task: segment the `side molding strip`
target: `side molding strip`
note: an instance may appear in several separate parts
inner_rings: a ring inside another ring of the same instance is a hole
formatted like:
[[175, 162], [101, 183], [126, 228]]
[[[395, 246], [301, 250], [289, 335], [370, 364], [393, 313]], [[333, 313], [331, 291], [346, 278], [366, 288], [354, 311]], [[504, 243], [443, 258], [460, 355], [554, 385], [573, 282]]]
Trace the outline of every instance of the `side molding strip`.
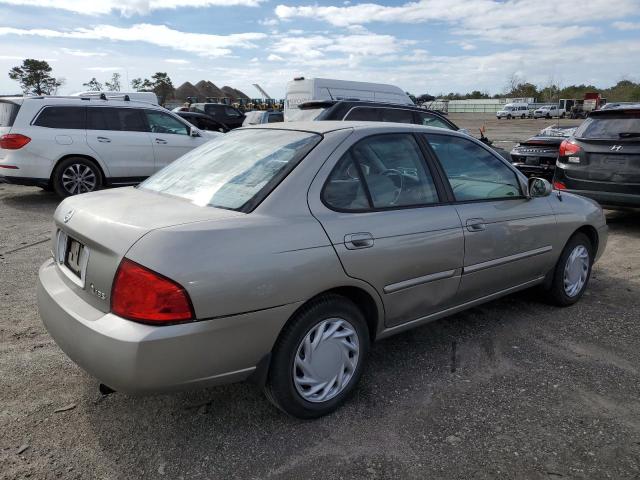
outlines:
[[463, 270], [463, 274], [470, 273], [493, 267], [538, 255], [546, 253], [552, 250], [552, 246], [546, 246], [540, 248], [492, 260], [464, 267]]
[[386, 294], [392, 293], [419, 285], [431, 282], [438, 280], [449, 278], [454, 276], [456, 270], [448, 270], [450, 271], [445, 271], [427, 275], [399, 282], [385, 286], [383, 290]]

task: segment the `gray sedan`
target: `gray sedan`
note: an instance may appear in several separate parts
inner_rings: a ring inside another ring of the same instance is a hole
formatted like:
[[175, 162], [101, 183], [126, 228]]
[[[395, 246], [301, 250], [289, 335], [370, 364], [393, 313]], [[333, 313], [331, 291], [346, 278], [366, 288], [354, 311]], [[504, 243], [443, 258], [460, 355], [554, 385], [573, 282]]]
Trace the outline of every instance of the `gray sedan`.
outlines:
[[315, 121], [238, 129], [183, 156], [136, 188], [106, 190], [67, 199], [56, 210], [53, 255], [39, 270], [38, 304], [44, 324], [59, 346], [79, 365], [113, 390], [140, 393], [208, 386], [249, 379], [261, 386], [272, 403], [287, 413], [302, 418], [314, 418], [332, 411], [352, 392], [361, 376], [372, 342], [528, 287], [538, 286], [541, 298], [565, 307], [577, 302], [585, 291], [593, 264], [606, 248], [607, 228], [601, 207], [587, 199], [553, 190], [543, 179], [528, 179], [479, 141], [453, 131], [402, 124]]

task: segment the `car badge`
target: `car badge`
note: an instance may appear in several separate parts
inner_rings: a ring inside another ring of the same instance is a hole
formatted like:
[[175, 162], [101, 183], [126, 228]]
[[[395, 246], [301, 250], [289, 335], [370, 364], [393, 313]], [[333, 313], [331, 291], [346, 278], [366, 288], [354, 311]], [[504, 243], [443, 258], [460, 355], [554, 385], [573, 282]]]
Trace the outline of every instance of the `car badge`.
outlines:
[[621, 145], [614, 145], [609, 149], [612, 151], [618, 151], [622, 149], [624, 147]]
[[71, 209], [65, 215], [63, 219], [64, 223], [66, 224], [71, 219], [75, 212], [75, 210]]

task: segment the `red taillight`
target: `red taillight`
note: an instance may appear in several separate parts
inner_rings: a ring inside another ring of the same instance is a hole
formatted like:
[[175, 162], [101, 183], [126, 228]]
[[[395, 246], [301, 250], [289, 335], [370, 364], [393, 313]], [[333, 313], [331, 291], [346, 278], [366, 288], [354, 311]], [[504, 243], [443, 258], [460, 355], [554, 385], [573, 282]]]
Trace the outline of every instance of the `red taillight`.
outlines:
[[20, 134], [6, 134], [1, 136], [0, 137], [0, 148], [4, 149], [13, 150], [19, 149], [23, 147], [28, 144], [32, 139], [28, 137]]
[[158, 274], [126, 258], [120, 264], [113, 284], [111, 300], [111, 311], [118, 316], [131, 320], [157, 324], [183, 322], [195, 319], [190, 299], [183, 287], [169, 279]]
[[564, 140], [561, 144], [559, 150], [559, 156], [569, 156], [578, 154], [581, 150], [580, 146], [575, 144], [568, 140]]
[[553, 183], [553, 187], [557, 190], [564, 190], [566, 189], [566, 185], [563, 183], [559, 181], [554, 181]]

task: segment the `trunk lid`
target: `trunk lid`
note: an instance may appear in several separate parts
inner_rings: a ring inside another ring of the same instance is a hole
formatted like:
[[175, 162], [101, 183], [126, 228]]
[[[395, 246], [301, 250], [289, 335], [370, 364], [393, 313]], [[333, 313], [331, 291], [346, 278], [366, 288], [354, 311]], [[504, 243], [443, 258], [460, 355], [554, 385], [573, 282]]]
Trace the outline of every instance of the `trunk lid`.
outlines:
[[208, 221], [246, 215], [238, 212], [194, 205], [187, 201], [131, 187], [107, 190], [69, 198], [60, 204], [54, 215], [56, 230], [53, 236], [53, 253], [65, 282], [82, 298], [97, 309], [106, 312], [110, 311], [110, 298], [113, 279], [121, 260], [138, 240], [151, 231], [166, 227], [203, 221]]
[[609, 191], [624, 193], [631, 186], [640, 186], [640, 141], [623, 141], [576, 139], [584, 151], [579, 164], [574, 165], [566, 171], [567, 176], [572, 179], [593, 182], [606, 183]]

